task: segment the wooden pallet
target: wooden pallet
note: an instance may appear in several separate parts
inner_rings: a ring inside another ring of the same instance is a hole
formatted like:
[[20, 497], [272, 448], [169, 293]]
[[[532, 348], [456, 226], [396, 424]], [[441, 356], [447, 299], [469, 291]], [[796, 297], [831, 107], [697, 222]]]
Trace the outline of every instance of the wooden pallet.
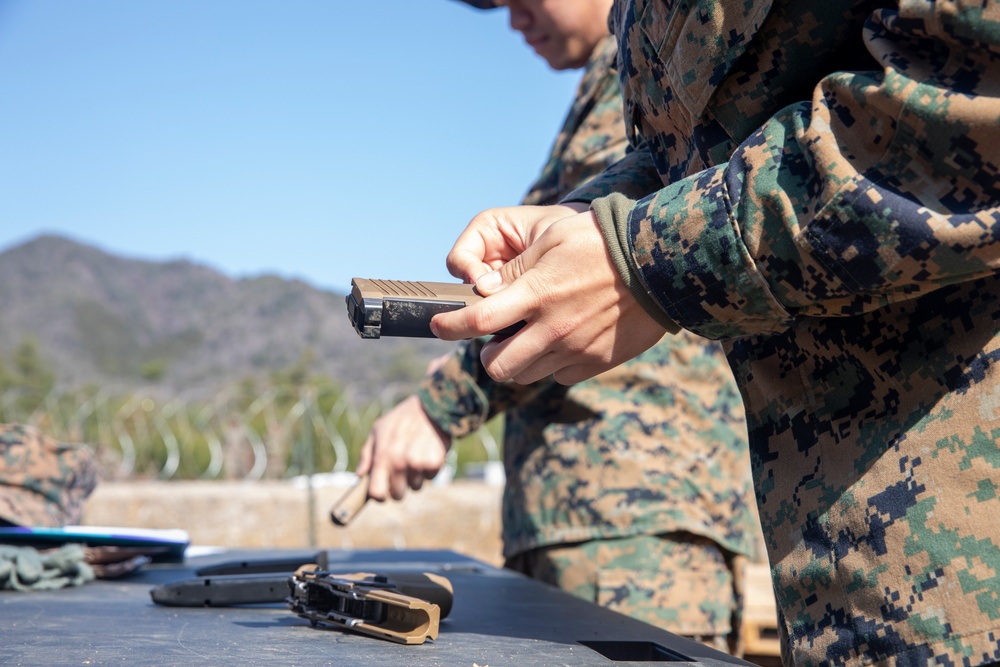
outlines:
[[746, 592], [743, 633], [746, 659], [753, 662], [755, 657], [775, 658], [780, 656], [780, 643], [777, 622], [777, 611], [769, 569], [766, 563], [748, 563], [745, 570]]

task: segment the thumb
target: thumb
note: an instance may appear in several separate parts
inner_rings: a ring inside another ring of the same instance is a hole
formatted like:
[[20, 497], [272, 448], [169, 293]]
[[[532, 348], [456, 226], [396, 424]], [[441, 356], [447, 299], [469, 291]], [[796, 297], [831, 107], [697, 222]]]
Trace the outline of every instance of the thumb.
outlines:
[[535, 265], [540, 254], [539, 249], [535, 246], [530, 246], [523, 252], [506, 263], [496, 270], [481, 275], [475, 282], [476, 290], [484, 296], [494, 294], [504, 289]]

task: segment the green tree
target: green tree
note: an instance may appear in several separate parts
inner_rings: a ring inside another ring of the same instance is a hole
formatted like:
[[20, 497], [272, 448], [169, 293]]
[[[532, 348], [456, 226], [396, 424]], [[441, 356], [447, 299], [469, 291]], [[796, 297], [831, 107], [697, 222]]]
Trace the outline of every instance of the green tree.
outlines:
[[167, 364], [165, 360], [161, 359], [155, 359], [144, 363], [141, 367], [140, 372], [143, 379], [153, 382], [157, 382], [163, 379], [166, 372]]
[[42, 403], [55, 384], [55, 375], [42, 358], [37, 340], [29, 336], [22, 340], [14, 352], [11, 360], [13, 368], [9, 373], [11, 380], [8, 390], [16, 391], [19, 395], [17, 401], [17, 407], [22, 414], [30, 414]]
[[272, 374], [272, 384], [281, 387], [301, 388], [307, 385], [310, 378], [310, 370], [315, 358], [315, 351], [311, 348], [306, 348], [295, 363], [284, 369], [276, 371]]
[[13, 375], [1, 358], [0, 361], [0, 395], [11, 389], [14, 384], [14, 380]]
[[393, 351], [385, 363], [384, 371], [387, 382], [395, 382], [411, 384], [415, 384], [425, 375], [426, 365], [411, 346], [403, 346]]

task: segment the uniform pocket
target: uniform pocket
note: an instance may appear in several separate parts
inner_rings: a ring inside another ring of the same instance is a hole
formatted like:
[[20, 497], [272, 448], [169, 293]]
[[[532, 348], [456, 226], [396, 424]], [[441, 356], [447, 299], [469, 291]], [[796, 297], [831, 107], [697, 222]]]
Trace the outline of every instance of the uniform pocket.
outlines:
[[700, 116], [714, 93], [756, 34], [772, 6], [772, 0], [761, 0], [750, 3], [740, 0], [635, 0], [635, 23], [642, 32], [651, 50], [659, 61], [665, 80], [672, 93], [693, 117]]
[[698, 568], [674, 569], [667, 565], [656, 571], [647, 571], [623, 569], [602, 569], [597, 572], [597, 604], [603, 606], [681, 635], [702, 637], [729, 634], [732, 628], [732, 610], [734, 603], [732, 579], [714, 567], [712, 572], [700, 572]]

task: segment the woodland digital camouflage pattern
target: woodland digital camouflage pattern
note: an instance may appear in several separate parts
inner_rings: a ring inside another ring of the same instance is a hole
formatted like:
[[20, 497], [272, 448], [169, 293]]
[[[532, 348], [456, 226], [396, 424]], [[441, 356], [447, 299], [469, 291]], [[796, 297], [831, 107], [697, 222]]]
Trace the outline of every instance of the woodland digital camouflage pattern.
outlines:
[[524, 197], [523, 205], [543, 205], [556, 203], [574, 188], [598, 175], [606, 168], [620, 159], [627, 145], [622, 117], [622, 100], [620, 88], [614, 70], [617, 48], [613, 37], [608, 36], [599, 42], [588, 62], [575, 97], [540, 175]]
[[697, 639], [719, 650], [738, 654], [743, 651], [729, 641], [739, 641], [732, 629], [739, 627], [740, 617], [733, 614], [733, 609], [742, 610], [743, 603], [735, 598], [742, 586], [734, 580], [734, 573], [742, 573], [742, 555], [738, 565], [711, 540], [690, 534], [671, 533], [666, 535], [641, 535], [613, 539], [591, 540], [581, 544], [557, 545], [520, 553], [512, 559], [516, 570], [531, 572], [533, 577], [566, 590], [601, 605], [679, 634]]
[[[637, 203], [615, 196], [593, 202], [612, 251], [656, 298], [667, 316], [694, 333], [723, 339], [747, 408], [756, 490], [786, 638], [785, 659], [801, 665], [976, 665], [1000, 661], [1000, 260], [1000, 3], [993, 1], [702, 0], [688, 1], [618, 2], [611, 16], [621, 47], [619, 66], [637, 150], [577, 199], [622, 189], [621, 183], [651, 185]], [[852, 46], [863, 35], [865, 50]]]
[[15, 424], [0, 424], [0, 523], [39, 527], [59, 527], [77, 522], [82, 514], [84, 501], [94, 489], [98, 481], [98, 467], [94, 455], [87, 446], [59, 443], [30, 426]]
[[[509, 558], [536, 548], [582, 541], [682, 531], [709, 538], [735, 554], [751, 554], [759, 531], [753, 513], [742, 404], [720, 346], [689, 334], [667, 340], [631, 362], [589, 381], [568, 388], [549, 381], [526, 386], [491, 381], [479, 362], [480, 343], [467, 344], [420, 389], [421, 401], [430, 418], [455, 437], [471, 433], [496, 413], [505, 412], [504, 460], [507, 479], [503, 501], [503, 554]], [[542, 175], [524, 200], [534, 204], [554, 203], [583, 179], [592, 177], [624, 152], [619, 89], [611, 64], [615, 56], [614, 40], [609, 37], [599, 46], [586, 71], [579, 92]], [[660, 605], [674, 574], [661, 571], [642, 582], [651, 605]], [[729, 632], [730, 618], [720, 614], [712, 617], [718, 635]], [[714, 588], [701, 586], [699, 604], [711, 607]], [[723, 604], [732, 603], [733, 590], [726, 590]]]

